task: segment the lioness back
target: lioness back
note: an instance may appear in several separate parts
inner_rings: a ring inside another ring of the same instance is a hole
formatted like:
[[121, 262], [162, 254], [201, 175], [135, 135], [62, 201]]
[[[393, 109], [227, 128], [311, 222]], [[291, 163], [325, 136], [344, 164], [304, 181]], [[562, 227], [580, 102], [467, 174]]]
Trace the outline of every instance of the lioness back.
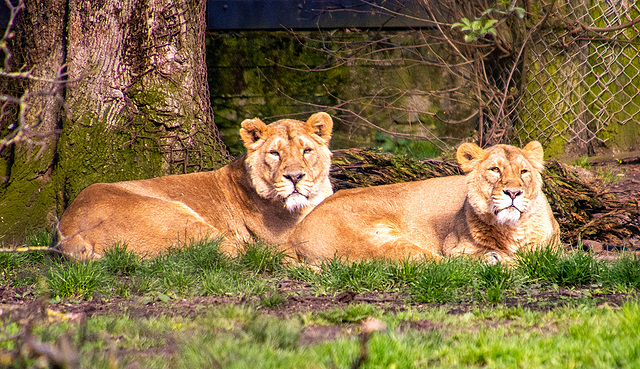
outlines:
[[484, 150], [473, 144], [462, 144], [457, 151], [458, 160], [466, 175], [437, 178], [424, 181], [340, 191], [330, 197], [317, 207], [295, 228], [284, 247], [287, 252], [299, 260], [315, 264], [337, 256], [351, 260], [382, 258], [401, 260], [407, 258], [435, 258], [465, 254], [507, 261], [519, 250], [526, 247], [536, 247], [546, 242], [557, 241], [558, 227], [548, 203], [541, 190], [542, 183], [540, 172], [543, 168], [543, 153], [539, 143], [533, 142], [522, 149], [507, 145], [498, 145]]
[[59, 227], [61, 251], [75, 258], [82, 259], [100, 256], [110, 247], [119, 242], [126, 244], [130, 250], [143, 255], [155, 255], [172, 246], [207, 237], [222, 237], [222, 251], [233, 254], [245, 243], [255, 238], [274, 244], [284, 242], [294, 226], [314, 207], [332, 193], [329, 175], [331, 153], [328, 147], [333, 123], [327, 113], [316, 113], [305, 122], [286, 119], [267, 125], [257, 118], [243, 121], [240, 134], [248, 153], [220, 169], [210, 172], [166, 176], [144, 180], [94, 184], [82, 191], [63, 214]]
[[463, 204], [466, 196], [465, 176], [452, 176], [421, 181], [354, 189], [342, 190], [329, 197], [308, 215], [295, 229], [283, 248], [299, 259], [313, 264], [336, 256], [353, 261], [377, 258], [400, 259], [407, 257], [437, 257], [440, 253], [440, 246], [454, 226], [454, 220]]

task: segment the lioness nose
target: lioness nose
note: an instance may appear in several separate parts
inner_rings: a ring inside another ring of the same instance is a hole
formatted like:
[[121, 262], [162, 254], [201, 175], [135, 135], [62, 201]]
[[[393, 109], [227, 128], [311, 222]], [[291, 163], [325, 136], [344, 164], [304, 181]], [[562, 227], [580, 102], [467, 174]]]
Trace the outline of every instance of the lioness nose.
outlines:
[[305, 175], [305, 174], [301, 172], [296, 172], [298, 173], [289, 173], [284, 175], [285, 178], [291, 181], [294, 185], [298, 183]]
[[520, 190], [504, 189], [503, 192], [508, 195], [511, 199], [514, 199], [522, 194], [522, 191]]

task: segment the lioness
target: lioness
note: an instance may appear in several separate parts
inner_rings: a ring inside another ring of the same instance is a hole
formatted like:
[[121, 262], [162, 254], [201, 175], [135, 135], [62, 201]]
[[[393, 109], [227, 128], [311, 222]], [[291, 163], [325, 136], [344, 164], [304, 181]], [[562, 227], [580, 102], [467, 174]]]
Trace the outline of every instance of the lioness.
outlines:
[[62, 215], [59, 226], [60, 246], [64, 253], [80, 260], [102, 255], [107, 248], [121, 241], [128, 245], [129, 250], [149, 256], [159, 253], [179, 241], [183, 242], [198, 238], [224, 236], [221, 250], [234, 255], [238, 246], [255, 237], [268, 243], [276, 244], [284, 242], [292, 229], [309, 211], [332, 193], [329, 177], [331, 154], [329, 147], [333, 122], [327, 113], [316, 113], [305, 122], [285, 119], [267, 125], [257, 118], [243, 121], [239, 132], [248, 153], [217, 171], [167, 176], [144, 180], [94, 184], [83, 190]]
[[298, 260], [315, 264], [335, 256], [346, 258], [350, 261], [375, 258], [383, 258], [401, 260], [405, 258], [437, 258], [465, 254], [483, 257], [492, 262], [509, 262], [516, 251], [558, 240], [558, 226], [542, 190], [543, 148], [535, 140], [522, 149], [507, 145], [496, 145], [485, 150], [472, 143], [462, 144], [457, 151], [457, 159], [466, 176], [451, 176], [414, 182], [338, 191], [316, 208], [295, 228], [283, 248]]

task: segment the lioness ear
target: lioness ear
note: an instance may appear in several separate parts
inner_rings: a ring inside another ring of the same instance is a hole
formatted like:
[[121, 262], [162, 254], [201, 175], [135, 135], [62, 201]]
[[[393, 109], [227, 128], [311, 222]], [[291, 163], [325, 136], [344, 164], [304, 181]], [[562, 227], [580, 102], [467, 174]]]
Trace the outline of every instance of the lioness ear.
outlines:
[[466, 174], [474, 170], [477, 165], [478, 161], [484, 157], [485, 151], [481, 148], [475, 144], [471, 143], [464, 143], [458, 147], [457, 152], [457, 160], [460, 165], [462, 170]]
[[239, 132], [242, 139], [245, 147], [249, 148], [248, 147], [263, 137], [266, 133], [267, 125], [258, 118], [248, 119], [244, 120], [241, 124], [241, 128]]
[[327, 113], [323, 112], [318, 113], [314, 114], [307, 120], [306, 124], [307, 130], [311, 133], [315, 134], [322, 138], [327, 144], [331, 138], [333, 123], [332, 118]]
[[544, 168], [544, 154], [542, 146], [538, 141], [532, 141], [526, 145], [522, 150], [524, 154], [527, 158], [533, 167], [539, 171], [542, 171]]

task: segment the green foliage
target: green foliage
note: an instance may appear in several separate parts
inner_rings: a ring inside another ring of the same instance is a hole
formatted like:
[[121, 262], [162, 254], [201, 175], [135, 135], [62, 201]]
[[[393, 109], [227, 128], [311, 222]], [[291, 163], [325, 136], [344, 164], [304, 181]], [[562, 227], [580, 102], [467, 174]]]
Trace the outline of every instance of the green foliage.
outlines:
[[581, 167], [585, 169], [590, 169], [591, 167], [590, 159], [588, 156], [584, 156], [575, 160], [574, 164]]
[[391, 153], [395, 155], [405, 155], [415, 159], [430, 158], [434, 158], [443, 153], [434, 145], [428, 141], [418, 141], [400, 138], [394, 138], [387, 134], [377, 130], [375, 140], [376, 145], [380, 147], [383, 152]]
[[[514, 14], [520, 19], [524, 18], [525, 10], [519, 7], [512, 7], [505, 11], [494, 8], [489, 8], [482, 13], [480, 17], [476, 17], [472, 22], [467, 18], [462, 18], [461, 22], [457, 22], [451, 25], [451, 30], [459, 27], [461, 32], [465, 34], [464, 38], [465, 42], [469, 43], [477, 40], [489, 34], [496, 36], [497, 32], [495, 25], [500, 21], [496, 19], [484, 19], [492, 13], [507, 16]], [[502, 4], [507, 6], [510, 4]]]
[[457, 22], [451, 25], [452, 30], [459, 26], [462, 33], [467, 32], [464, 37], [465, 42], [469, 43], [470, 42], [476, 41], [480, 38], [488, 34], [497, 35], [497, 30], [493, 27], [499, 20], [491, 19], [485, 20], [481, 17], [476, 17], [473, 22], [466, 18], [462, 18], [461, 22]]

